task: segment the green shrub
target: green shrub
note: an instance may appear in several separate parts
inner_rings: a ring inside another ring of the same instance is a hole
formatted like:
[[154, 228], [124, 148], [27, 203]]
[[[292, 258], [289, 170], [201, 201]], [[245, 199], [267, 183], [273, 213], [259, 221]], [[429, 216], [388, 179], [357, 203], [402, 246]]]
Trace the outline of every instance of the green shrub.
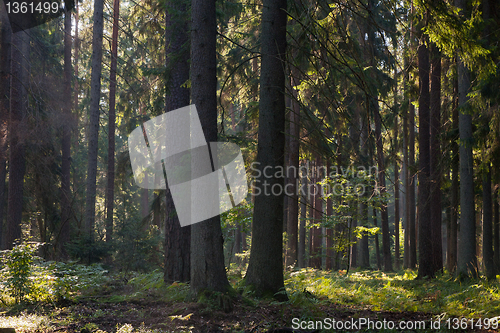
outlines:
[[5, 267], [2, 271], [5, 278], [3, 283], [9, 295], [15, 299], [16, 303], [19, 303], [26, 300], [31, 296], [34, 291], [34, 284], [32, 278], [31, 280], [34, 262], [37, 258], [35, 254], [38, 249], [42, 244], [33, 242], [26, 242], [17, 245], [11, 250], [6, 250], [2, 251], [3, 260]]

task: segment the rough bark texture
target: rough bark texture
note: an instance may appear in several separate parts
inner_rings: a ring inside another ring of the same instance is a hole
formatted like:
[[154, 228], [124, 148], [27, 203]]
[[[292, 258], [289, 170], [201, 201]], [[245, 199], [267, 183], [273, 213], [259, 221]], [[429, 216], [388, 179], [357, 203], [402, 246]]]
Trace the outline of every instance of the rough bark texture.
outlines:
[[440, 53], [436, 46], [432, 43], [430, 54], [431, 58], [430, 61], [431, 65], [430, 84], [430, 200], [430, 217], [432, 233], [432, 247], [434, 268], [434, 272], [442, 271], [443, 265], [442, 240], [442, 230], [441, 181], [442, 174], [441, 169], [441, 160], [442, 160], [440, 143], [441, 129], [441, 58]]
[[71, 147], [71, 108], [72, 104], [71, 91], [71, 78], [72, 74], [71, 55], [72, 42], [71, 37], [71, 13], [66, 10], [64, 22], [65, 31], [64, 42], [64, 113], [61, 144], [62, 148], [61, 179], [61, 221], [59, 235], [57, 243], [58, 249], [58, 257], [61, 259], [67, 259], [68, 255], [66, 247], [70, 240], [71, 193], [70, 186]]
[[98, 141], [100, 106], [101, 81], [102, 59], [103, 20], [103, 0], [94, 0], [94, 4], [92, 52], [90, 92], [89, 123], [87, 135], [88, 145], [88, 161], [86, 185], [86, 191], [84, 235], [91, 243], [93, 240], [95, 217], [96, 185], [97, 167]]
[[115, 125], [116, 117], [115, 113], [116, 93], [116, 81], [117, 61], [119, 17], [120, 0], [114, 0], [113, 17], [112, 43], [111, 56], [110, 76], [109, 97], [108, 128], [108, 145], [107, 168], [107, 181], [105, 198], [106, 216], [106, 242], [111, 242], [113, 238], [113, 222], [114, 200], [115, 163]]
[[[216, 66], [216, 17], [215, 0], [192, 0], [191, 5], [191, 91], [192, 103], [196, 105], [201, 123], [207, 142], [217, 141], [217, 102], [216, 91], [217, 87]], [[190, 281], [191, 295], [196, 296], [204, 290], [227, 291], [229, 286], [224, 265], [223, 240], [219, 216], [191, 225], [191, 272]], [[281, 218], [283, 215], [282, 210], [280, 210]], [[281, 222], [280, 231], [282, 226]]]
[[12, 34], [11, 59], [10, 108], [9, 129], [9, 144], [10, 148], [9, 163], [8, 207], [7, 214], [7, 230], [6, 247], [11, 250], [16, 240], [21, 239], [21, 227], [23, 204], [23, 186], [25, 171], [25, 148], [23, 140], [24, 123], [23, 121], [28, 104], [26, 87], [28, 83], [29, 35], [24, 31], [22, 31]]
[[[261, 30], [261, 43], [262, 47], [260, 89], [258, 146], [257, 159], [260, 168], [268, 166], [274, 169], [284, 166], [283, 160], [285, 140], [284, 136], [285, 124], [285, 102], [284, 98], [285, 76], [284, 70], [286, 41], [287, 0], [264, 0]], [[263, 190], [255, 199], [251, 252], [249, 264], [245, 279], [247, 284], [254, 287], [257, 295], [262, 296], [266, 294], [273, 295], [279, 299], [287, 299], [286, 294], [277, 294], [284, 286], [282, 253], [283, 195], [266, 195]], [[259, 177], [257, 187], [262, 189], [263, 182], [267, 181], [271, 187], [275, 184], [283, 188], [283, 179], [274, 177], [266, 179]]]
[[418, 228], [419, 235], [418, 239], [419, 251], [419, 256], [418, 277], [434, 277], [433, 253], [430, 206], [429, 196], [430, 192], [430, 130], [429, 126], [430, 112], [429, 71], [430, 73], [429, 55], [429, 51], [424, 42], [419, 46], [418, 53], [418, 63], [420, 92], [419, 99], [419, 171], [418, 178], [419, 182], [418, 195], [418, 205], [419, 209], [418, 220]]
[[483, 191], [483, 205], [482, 228], [483, 244], [482, 252], [484, 269], [484, 273], [487, 279], [491, 279], [495, 278], [494, 256], [493, 251], [493, 246], [492, 209], [491, 182], [491, 170], [488, 165], [483, 175], [482, 183]]
[[[166, 24], [166, 55], [167, 66], [169, 73], [167, 84], [166, 103], [165, 111], [168, 112], [189, 105], [189, 89], [181, 86], [189, 79], [189, 65], [188, 28], [187, 19], [185, 15], [187, 5], [186, 1], [174, 3], [173, 1], [167, 1]], [[190, 260], [191, 226], [186, 226], [181, 228], [170, 191], [167, 183], [167, 189], [165, 193], [166, 207], [165, 230], [165, 243], [164, 282], [169, 283], [176, 281], [186, 282], [190, 280]]]
[[10, 75], [11, 41], [11, 36], [12, 34], [7, 21], [5, 17], [2, 17], [2, 21], [0, 23], [0, 39], [0, 82], [3, 82], [0, 85], [0, 250], [5, 249], [4, 244], [5, 229], [4, 228], [5, 212], [6, 180], [7, 142], [8, 140], [7, 133], [9, 113]]

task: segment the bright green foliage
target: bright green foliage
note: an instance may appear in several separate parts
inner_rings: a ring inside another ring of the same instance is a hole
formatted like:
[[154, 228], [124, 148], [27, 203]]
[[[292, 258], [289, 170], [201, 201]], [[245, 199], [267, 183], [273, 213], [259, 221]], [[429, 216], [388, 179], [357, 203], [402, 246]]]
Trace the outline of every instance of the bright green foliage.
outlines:
[[303, 269], [299, 271], [290, 272], [285, 282], [291, 303], [309, 309], [332, 303], [362, 309], [369, 309], [375, 311], [420, 311], [432, 313], [443, 319], [462, 316], [466, 317], [487, 318], [496, 317], [500, 308], [500, 286], [497, 280], [493, 282], [483, 281], [471, 281], [463, 283], [450, 279], [444, 275], [433, 280], [415, 280], [416, 272], [410, 271], [386, 274], [382, 272], [358, 271], [346, 276], [344, 271], [334, 273], [309, 269]]
[[22, 243], [17, 245], [11, 250], [2, 251], [5, 267], [2, 271], [3, 275], [6, 277], [3, 284], [10, 296], [14, 298], [17, 304], [28, 299], [32, 294], [34, 290], [33, 282], [30, 278], [32, 275], [33, 263], [36, 259], [35, 254], [42, 243]]

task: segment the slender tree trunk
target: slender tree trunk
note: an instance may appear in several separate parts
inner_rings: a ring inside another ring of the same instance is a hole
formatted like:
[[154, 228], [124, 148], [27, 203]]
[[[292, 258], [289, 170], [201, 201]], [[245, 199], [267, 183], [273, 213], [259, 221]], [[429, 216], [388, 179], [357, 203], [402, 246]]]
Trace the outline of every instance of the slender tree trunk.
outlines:
[[70, 240], [71, 194], [70, 184], [71, 148], [72, 115], [71, 114], [72, 101], [71, 94], [71, 77], [72, 73], [71, 56], [72, 41], [71, 38], [71, 13], [66, 10], [65, 15], [64, 24], [65, 28], [64, 43], [64, 93], [65, 97], [64, 104], [64, 121], [62, 131], [62, 143], [61, 141], [62, 151], [61, 178], [61, 218], [59, 236], [57, 243], [58, 249], [58, 257], [61, 259], [67, 259], [68, 255], [66, 247]]
[[433, 253], [432, 234], [430, 216], [430, 202], [429, 198], [430, 190], [430, 185], [429, 181], [430, 175], [430, 129], [429, 125], [430, 115], [429, 111], [430, 107], [429, 74], [430, 70], [429, 59], [429, 51], [425, 44], [425, 37], [422, 36], [423, 41], [418, 50], [418, 63], [420, 92], [419, 101], [419, 170], [418, 207], [419, 211], [418, 218], [418, 222], [419, 232], [418, 230], [419, 258], [418, 275], [420, 278], [429, 277], [434, 277]]
[[8, 158], [7, 153], [8, 134], [7, 132], [9, 121], [9, 111], [10, 107], [9, 103], [10, 87], [11, 43], [12, 33], [5, 15], [0, 23], [1, 34], [0, 49], [0, 82], [2, 82], [0, 85], [0, 250], [5, 250], [5, 244], [4, 239], [5, 234], [4, 229], [6, 193], [6, 177], [7, 171], [6, 166], [6, 162]]
[[498, 194], [498, 188], [495, 188], [493, 195], [493, 226], [494, 236], [493, 240], [494, 248], [494, 254], [495, 274], [497, 274], [500, 270], [500, 217], [499, 213]]
[[438, 48], [432, 43], [430, 52], [431, 58], [430, 89], [430, 192], [430, 219], [432, 234], [432, 247], [434, 268], [434, 272], [442, 271], [443, 267], [442, 238], [442, 231], [441, 180], [442, 176], [441, 167], [441, 160], [442, 160], [440, 143], [441, 129], [441, 57]]
[[[395, 236], [395, 267], [398, 271], [400, 267], [400, 248], [399, 244], [400, 234], [399, 228], [400, 222], [400, 197], [399, 174], [399, 165], [396, 157], [394, 165], [394, 208], [394, 220], [395, 230], [394, 228]], [[397, 153], [399, 149], [398, 138], [399, 126], [398, 121], [398, 117], [399, 116], [395, 115], [394, 124], [394, 130], [395, 150]], [[395, 88], [395, 108], [397, 103], [396, 97], [397, 88]]]
[[[456, 272], [457, 263], [458, 243], [458, 220], [459, 198], [459, 147], [457, 143], [459, 138], [457, 133], [451, 140], [451, 151], [452, 156], [451, 161], [451, 173], [452, 181], [450, 190], [451, 200], [449, 235], [447, 242], [447, 268], [450, 273]], [[458, 133], [458, 81], [455, 79], [453, 90], [452, 122], [453, 130]]]
[[483, 175], [482, 183], [483, 191], [483, 213], [482, 226], [483, 246], [482, 250], [484, 270], [485, 275], [487, 279], [491, 279], [495, 278], [494, 256], [493, 249], [492, 207], [491, 184], [491, 167], [488, 165]]
[[[286, 43], [287, 0], [263, 0], [263, 6], [261, 36], [262, 51], [261, 62], [258, 145], [257, 160], [261, 169], [269, 166], [273, 169], [283, 167], [285, 120], [285, 102], [284, 98], [285, 78], [284, 68]], [[262, 193], [256, 197], [254, 211], [251, 255], [246, 277], [246, 283], [253, 286], [258, 296], [269, 294], [281, 300], [287, 299], [286, 294], [277, 294], [284, 286], [282, 252], [282, 228], [283, 222], [282, 195], [275, 196]], [[284, 179], [275, 177], [268, 179], [259, 176], [257, 185], [261, 188], [263, 181], [267, 180], [271, 187], [276, 184], [282, 188]]]
[[[192, 0], [191, 5], [191, 82], [191, 95], [192, 103], [196, 105], [199, 114], [200, 120], [207, 142], [217, 141], [217, 97], [216, 92], [217, 88], [216, 65], [216, 12], [215, 1], [199, 0]], [[197, 296], [204, 290], [210, 290], [223, 292], [228, 290], [229, 286], [224, 265], [223, 241], [219, 215], [191, 226], [191, 266], [190, 287], [192, 296]], [[280, 268], [282, 274], [283, 264], [280, 259]], [[282, 227], [282, 219], [279, 229], [281, 234]], [[283, 216], [282, 209], [279, 209], [281, 217]], [[281, 241], [280, 243], [280, 258], [281, 256]]]
[[97, 167], [98, 145], [100, 106], [102, 58], [103, 21], [103, 0], [94, 0], [93, 32], [92, 49], [91, 74], [91, 83], [89, 120], [88, 137], [88, 163], [86, 185], [86, 196], [84, 234], [91, 244], [93, 240], [95, 218], [96, 185]]
[[[377, 233], [374, 238], [375, 240], [376, 259], [377, 263], [377, 269], [380, 270], [382, 269], [382, 265], [380, 253], [379, 238], [379, 234]], [[376, 227], [378, 226], [377, 217], [377, 212], [375, 208], [373, 208], [373, 219], [374, 227]]]
[[116, 92], [117, 50], [118, 52], [118, 32], [120, 0], [114, 0], [113, 17], [112, 43], [110, 76], [109, 99], [108, 126], [108, 145], [107, 168], [107, 182], [105, 199], [106, 215], [106, 242], [111, 242], [113, 238], [113, 222], [114, 200], [115, 163], [115, 124], [116, 118], [115, 114]]
[[[322, 162], [321, 161], [319, 155], [316, 155], [316, 164], [315, 162], [316, 170], [314, 173], [314, 187], [313, 199], [314, 203], [313, 218], [313, 224], [320, 224], [322, 217], [322, 203], [321, 192], [322, 186], [317, 183], [321, 180], [321, 176], [319, 170], [321, 167]], [[316, 227], [316, 226], [312, 228], [311, 227], [310, 231], [312, 235], [311, 239], [310, 266], [317, 269], [321, 269], [321, 242], [322, 238], [321, 231], [321, 227]]]
[[[292, 91], [292, 95], [290, 115], [289, 130], [290, 135], [289, 140], [289, 160], [287, 174], [289, 182], [289, 189], [286, 194], [288, 202], [287, 233], [288, 237], [287, 242], [287, 248], [286, 267], [296, 264], [297, 260], [298, 232], [298, 216], [299, 212], [298, 187], [299, 156], [300, 134], [300, 107], [297, 100], [298, 96], [297, 92], [295, 88], [299, 83], [299, 80], [293, 75], [291, 79]], [[296, 71], [291, 71], [295, 74]]]
[[23, 31], [12, 34], [11, 59], [10, 108], [9, 128], [8, 130], [10, 151], [9, 162], [8, 208], [7, 213], [7, 230], [6, 247], [11, 250], [15, 241], [21, 239], [21, 227], [23, 204], [23, 187], [25, 171], [25, 147], [22, 138], [22, 123], [27, 111], [28, 103], [26, 87], [28, 86], [28, 82], [29, 36], [27, 32]]
[[305, 225], [306, 225], [307, 212], [308, 194], [307, 196], [308, 190], [308, 181], [307, 174], [302, 175], [301, 186], [301, 194], [302, 192], [300, 207], [300, 215], [301, 213], [299, 232], [298, 252], [297, 256], [298, 262], [298, 267], [302, 268], [306, 267], [305, 249], [306, 247], [306, 229]]
[[[187, 12], [188, 2], [184, 0], [176, 3], [172, 1], [167, 1], [166, 24], [166, 65], [170, 73], [167, 85], [166, 106], [165, 111], [168, 112], [189, 105], [190, 98], [189, 93], [189, 89], [182, 86], [189, 78], [189, 49], [185, 50], [184, 46], [189, 44], [188, 27], [186, 14], [179, 14]], [[171, 193], [167, 183], [167, 189], [165, 194], [166, 200], [165, 243], [164, 282], [169, 283], [176, 281], [186, 282], [190, 280], [190, 259], [191, 237], [191, 226], [181, 227], [175, 209]]]

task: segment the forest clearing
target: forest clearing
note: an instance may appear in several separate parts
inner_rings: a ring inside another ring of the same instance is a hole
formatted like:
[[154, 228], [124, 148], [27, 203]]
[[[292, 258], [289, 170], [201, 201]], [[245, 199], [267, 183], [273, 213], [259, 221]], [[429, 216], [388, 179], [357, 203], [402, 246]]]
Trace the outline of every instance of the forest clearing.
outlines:
[[158, 0], [3, 0], [0, 11], [0, 333], [63, 332], [97, 333], [202, 332], [317, 332], [339, 331], [376, 332], [464, 331], [491, 332], [500, 331], [500, 94], [500, 7], [496, 0]]

